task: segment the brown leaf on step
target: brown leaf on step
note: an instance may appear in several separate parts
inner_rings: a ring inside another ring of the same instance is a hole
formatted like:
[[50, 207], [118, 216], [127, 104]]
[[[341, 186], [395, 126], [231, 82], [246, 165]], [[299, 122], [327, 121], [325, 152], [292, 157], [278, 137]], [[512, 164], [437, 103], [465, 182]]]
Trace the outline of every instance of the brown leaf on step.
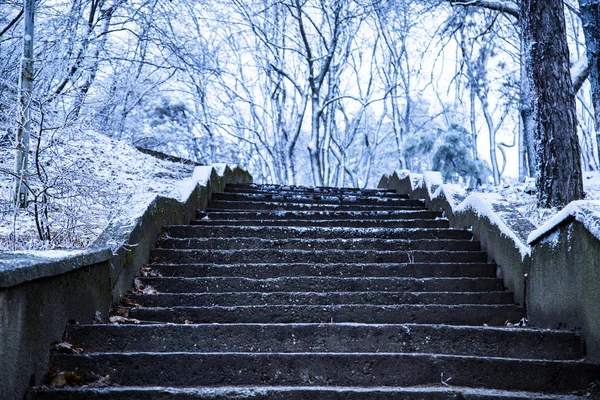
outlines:
[[109, 316], [115, 316], [128, 317], [128, 310], [124, 308], [117, 307], [115, 308], [111, 308], [109, 312]]
[[140, 305], [135, 301], [126, 296], [122, 296], [120, 301], [121, 305], [128, 307], [139, 307]]
[[140, 275], [143, 277], [162, 277], [162, 274], [159, 272], [149, 267], [143, 267], [141, 270]]
[[138, 324], [142, 321], [132, 318], [128, 318], [116, 315], [109, 317], [109, 319], [110, 323], [115, 324]]
[[157, 294], [158, 292], [157, 290], [152, 287], [153, 286], [143, 284], [140, 279], [136, 278], [134, 281], [134, 292], [138, 293], [139, 294]]
[[80, 386], [83, 382], [82, 378], [74, 372], [70, 371], [56, 373], [51, 379], [49, 385], [56, 388], [63, 388], [67, 386]]
[[67, 342], [62, 342], [55, 344], [52, 350], [53, 353], [58, 354], [81, 354], [83, 351], [83, 349], [77, 346]]

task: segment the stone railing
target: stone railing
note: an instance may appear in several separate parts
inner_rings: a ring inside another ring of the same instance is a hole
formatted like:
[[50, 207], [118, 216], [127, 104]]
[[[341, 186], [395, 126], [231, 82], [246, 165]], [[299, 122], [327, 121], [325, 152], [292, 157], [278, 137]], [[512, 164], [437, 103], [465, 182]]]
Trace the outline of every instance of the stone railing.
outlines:
[[227, 183], [249, 183], [253, 180], [250, 174], [239, 168], [221, 164], [207, 167], [196, 167], [191, 178], [178, 183], [170, 196], [152, 194], [130, 199], [111, 221], [95, 242], [85, 250], [65, 251], [14, 252], [0, 254], [0, 361], [0, 399], [22, 399], [25, 391], [30, 384], [39, 384], [47, 371], [49, 350], [53, 342], [59, 341], [69, 320], [90, 323], [96, 318], [106, 319], [110, 306], [132, 287], [133, 279], [148, 260], [154, 241], [165, 225], [189, 223], [198, 209], [204, 209], [212, 193], [222, 191]]
[[589, 359], [600, 360], [600, 201], [573, 202], [559, 214], [538, 229], [526, 219], [500, 195], [488, 193], [468, 193], [459, 185], [443, 184], [440, 172], [426, 172], [421, 175], [402, 170], [382, 177], [378, 187], [393, 189], [414, 199], [423, 199], [430, 210], [442, 210], [449, 221], [451, 227], [472, 229], [474, 237], [481, 242], [482, 249], [487, 252], [489, 259], [498, 265], [497, 275], [502, 278], [506, 288], [515, 294], [515, 302], [526, 308], [529, 321], [534, 326], [544, 328], [580, 330], [586, 339]]

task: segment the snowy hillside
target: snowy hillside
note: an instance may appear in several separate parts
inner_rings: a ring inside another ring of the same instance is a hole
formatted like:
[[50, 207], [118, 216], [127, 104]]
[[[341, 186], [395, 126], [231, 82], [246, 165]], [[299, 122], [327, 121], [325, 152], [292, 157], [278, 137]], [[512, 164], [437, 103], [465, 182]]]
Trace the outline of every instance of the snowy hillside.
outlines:
[[[12, 176], [5, 172], [0, 175], [0, 251], [19, 249], [74, 248], [86, 247], [95, 239], [127, 199], [141, 194], [168, 192], [175, 182], [191, 175], [194, 166], [165, 161], [142, 153], [124, 142], [116, 141], [95, 132], [77, 132], [66, 137], [56, 138], [50, 143], [44, 143], [47, 147], [38, 163], [39, 173], [34, 159], [32, 167], [36, 179], [32, 181], [34, 192], [39, 193], [46, 189], [47, 216], [44, 210], [43, 193], [38, 196], [38, 220], [43, 233], [50, 233], [50, 240], [40, 240], [33, 203], [26, 209], [13, 213], [11, 203], [14, 182]], [[14, 162], [13, 152], [3, 150], [0, 160], [0, 171], [12, 171]]]

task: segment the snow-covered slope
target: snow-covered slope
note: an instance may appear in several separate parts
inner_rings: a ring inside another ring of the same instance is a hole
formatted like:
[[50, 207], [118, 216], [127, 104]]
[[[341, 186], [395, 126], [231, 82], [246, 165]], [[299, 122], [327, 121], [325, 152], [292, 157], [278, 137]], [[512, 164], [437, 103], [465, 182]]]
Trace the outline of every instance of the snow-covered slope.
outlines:
[[[74, 133], [42, 144], [49, 147], [41, 152], [40, 163], [36, 166], [35, 159], [31, 161], [32, 182], [37, 192], [48, 187], [48, 217], [44, 216], [41, 194], [38, 198], [38, 221], [50, 227], [50, 241], [40, 241], [38, 232], [33, 203], [25, 210], [18, 210], [15, 214], [11, 202], [13, 182], [12, 176], [6, 173], [0, 173], [0, 251], [15, 250], [59, 248], [65, 249], [86, 247], [97, 237], [117, 211], [127, 200], [152, 193], [165, 193], [171, 191], [175, 182], [190, 176], [193, 170], [193, 166], [161, 160], [138, 151], [133, 146], [90, 131]], [[0, 170], [12, 170], [13, 154], [4, 151], [0, 158]]]

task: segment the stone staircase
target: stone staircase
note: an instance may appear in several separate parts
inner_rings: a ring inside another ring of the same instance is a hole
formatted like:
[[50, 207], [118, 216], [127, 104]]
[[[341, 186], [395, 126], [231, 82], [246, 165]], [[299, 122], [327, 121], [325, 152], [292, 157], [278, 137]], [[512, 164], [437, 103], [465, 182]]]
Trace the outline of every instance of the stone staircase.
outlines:
[[423, 203], [386, 190], [365, 190], [264, 185], [228, 185], [225, 193], [214, 195], [207, 211], [198, 213], [197, 220], [186, 226], [169, 226], [158, 239], [148, 268], [137, 284], [138, 293], [123, 299], [122, 320], [131, 324], [69, 325], [65, 339], [75, 346], [71, 354], [52, 354], [50, 379], [61, 374], [71, 377], [66, 388], [40, 387], [29, 391], [28, 400], [66, 399], [222, 399], [226, 398], [313, 399], [486, 399], [566, 398], [600, 378], [600, 366], [584, 361], [583, 339], [570, 332], [505, 327], [519, 322], [524, 314], [496, 276], [496, 266], [490, 263], [468, 230], [451, 229], [440, 213], [426, 210]]

